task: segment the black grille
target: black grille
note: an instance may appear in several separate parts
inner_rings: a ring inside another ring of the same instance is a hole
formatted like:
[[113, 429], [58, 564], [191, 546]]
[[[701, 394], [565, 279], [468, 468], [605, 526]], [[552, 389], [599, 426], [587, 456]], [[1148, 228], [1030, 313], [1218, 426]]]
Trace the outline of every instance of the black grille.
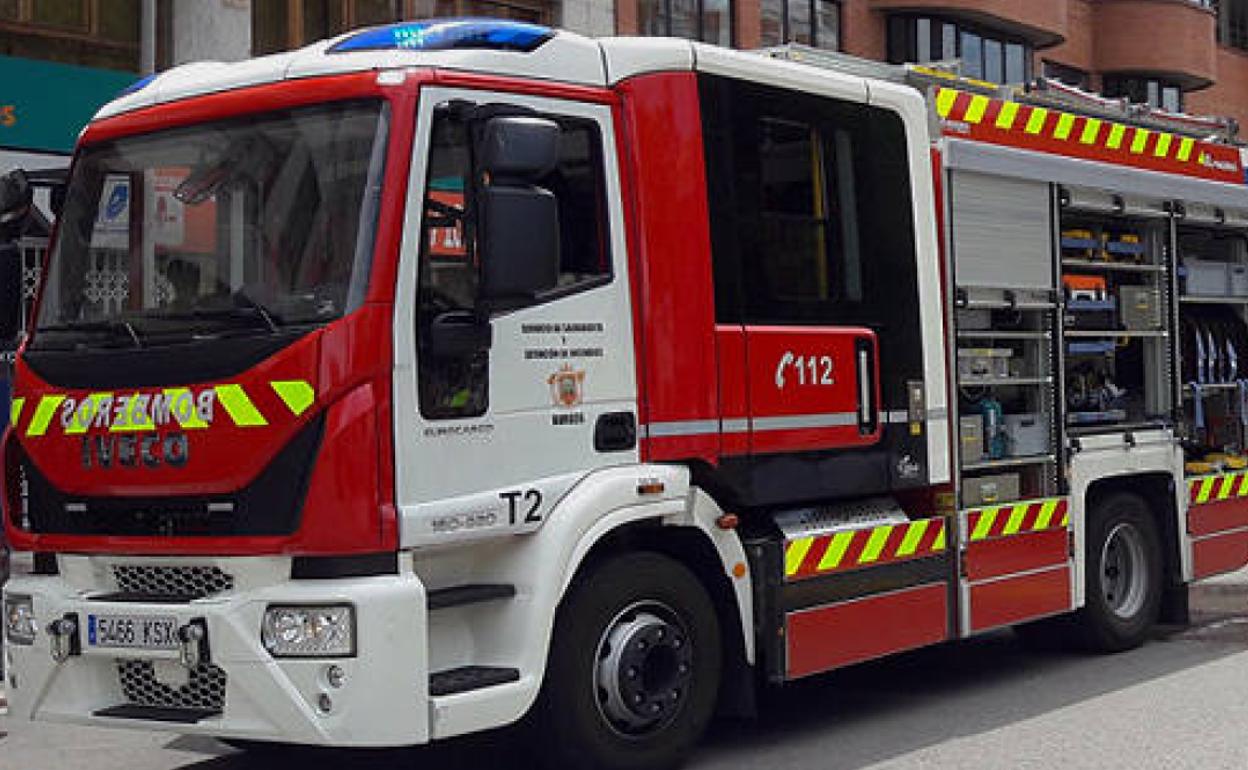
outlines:
[[176, 598], [184, 600], [200, 599], [231, 590], [234, 586], [234, 577], [215, 566], [188, 565], [184, 566], [142, 565], [113, 565], [112, 572], [118, 591], [132, 595]]
[[186, 682], [176, 686], [158, 680], [153, 661], [122, 659], [117, 661], [119, 679], [124, 696], [130, 705], [179, 710], [221, 712], [224, 707], [227, 676], [223, 670], [209, 663], [202, 663], [190, 671]]
[[222, 496], [102, 497], [71, 497], [54, 486], [14, 441], [11, 447], [19, 462], [17, 477], [21, 498], [11, 514], [15, 525], [34, 533], [116, 536], [286, 536], [298, 531], [306, 492], [324, 431], [323, 413], [302, 429], [252, 483], [237, 493]]

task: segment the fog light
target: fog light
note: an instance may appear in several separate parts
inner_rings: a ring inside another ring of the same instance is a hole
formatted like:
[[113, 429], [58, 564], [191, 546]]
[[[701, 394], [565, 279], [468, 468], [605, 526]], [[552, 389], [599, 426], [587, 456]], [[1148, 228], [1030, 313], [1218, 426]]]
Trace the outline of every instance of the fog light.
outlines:
[[5, 634], [8, 642], [15, 645], [33, 645], [37, 631], [37, 623], [33, 609], [33, 601], [30, 596], [6, 594], [4, 600]]
[[351, 606], [271, 606], [266, 610], [262, 624], [262, 640], [266, 649], [275, 657], [336, 657], [353, 656], [355, 652], [355, 626], [354, 611]]

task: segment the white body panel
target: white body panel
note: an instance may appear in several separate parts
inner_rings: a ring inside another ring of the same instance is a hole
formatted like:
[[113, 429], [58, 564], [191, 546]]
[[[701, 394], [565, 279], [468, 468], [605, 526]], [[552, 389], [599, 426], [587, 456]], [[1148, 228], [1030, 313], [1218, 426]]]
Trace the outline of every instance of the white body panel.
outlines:
[[[91, 725], [177, 731], [183, 733], [326, 745], [361, 746], [406, 745], [428, 741], [426, 647], [418, 641], [426, 637], [425, 589], [407, 564], [398, 575], [325, 581], [291, 581], [289, 558], [173, 559], [62, 556], [60, 576], [17, 577], [5, 586], [5, 593], [32, 595], [40, 629], [67, 613], [76, 613], [84, 624], [89, 613], [115, 613], [140, 616], [176, 616], [180, 625], [198, 617], [206, 622], [212, 662], [227, 672], [228, 694], [222, 715], [189, 724], [97, 717], [92, 713], [124, 702], [115, 661], [119, 658], [155, 658], [168, 661], [169, 682], [177, 687], [177, 652], [143, 652], [85, 648], [83, 654], [56, 664], [51, 655], [48, 633], [40, 631], [33, 646], [8, 645], [12, 672], [19, 672], [17, 686], [7, 689], [12, 716]], [[357, 609], [357, 656], [330, 660], [274, 659], [260, 644], [261, 617], [269, 603], [349, 603]], [[87, 593], [105, 594], [110, 588], [102, 578], [109, 564], [217, 566], [236, 577], [235, 590], [186, 604], [115, 603], [87, 600]], [[346, 671], [345, 685], [332, 689], [325, 680], [324, 669], [332, 662]], [[328, 715], [317, 710], [320, 694], [328, 693], [335, 703]]]
[[[1175, 531], [1181, 534], [1181, 570], [1184, 580], [1191, 580], [1190, 540], [1186, 535], [1186, 517], [1188, 504], [1183, 469], [1183, 454], [1171, 430], [1152, 430], [1134, 432], [1135, 447], [1128, 448], [1121, 433], [1080, 437], [1080, 451], [1073, 453], [1070, 461], [1071, 525], [1077, 546], [1076, 553], [1081, 556], [1086, 534], [1087, 494], [1090, 487], [1102, 480], [1154, 473], [1166, 475], [1179, 481], [1174, 486]], [[1083, 558], [1076, 558], [1073, 586], [1076, 607], [1083, 607], [1086, 565]]]
[[[597, 121], [602, 134], [613, 272], [611, 283], [493, 318], [493, 346], [489, 353], [489, 407], [482, 417], [460, 420], [426, 420], [419, 409], [415, 308], [423, 197], [409, 195], [394, 322], [396, 472], [402, 543], [404, 547], [533, 530], [582, 474], [597, 466], [637, 463], [638, 450], [595, 453], [594, 424], [604, 412], [636, 412], [636, 378], [623, 215], [611, 114], [605, 107], [565, 101], [431, 87], [422, 92], [418, 123], [423, 129], [416, 142], [409, 189], [423, 190], [426, 174], [429, 134], [435, 106], [453, 99], [521, 105], [546, 113], [586, 118]], [[552, 395], [552, 377], [566, 366], [583, 375], [581, 404], [565, 408]], [[509, 503], [499, 492], [541, 489], [541, 506], [512, 521]], [[437, 532], [435, 521], [462, 515], [472, 515], [481, 526]], [[579, 416], [575, 424], [553, 424], [565, 415]]]

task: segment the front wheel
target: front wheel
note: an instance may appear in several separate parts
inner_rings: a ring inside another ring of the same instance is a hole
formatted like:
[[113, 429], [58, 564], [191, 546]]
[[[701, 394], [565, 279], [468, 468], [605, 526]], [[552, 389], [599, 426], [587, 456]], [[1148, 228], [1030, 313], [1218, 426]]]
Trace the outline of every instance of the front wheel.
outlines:
[[655, 553], [635, 553], [611, 558], [595, 568], [572, 589], [560, 611], [552, 641], [547, 674], [531, 724], [534, 756], [550, 768], [601, 768], [613, 770], [655, 770], [677, 766], [697, 742], [711, 718], [718, 693], [722, 651], [717, 617], [707, 593], [695, 576], [677, 561]]
[[1075, 615], [1085, 644], [1095, 650], [1113, 653], [1142, 645], [1158, 617], [1163, 590], [1162, 556], [1156, 522], [1146, 502], [1135, 494], [1117, 493], [1103, 500], [1089, 516], [1086, 537], [1085, 607]]

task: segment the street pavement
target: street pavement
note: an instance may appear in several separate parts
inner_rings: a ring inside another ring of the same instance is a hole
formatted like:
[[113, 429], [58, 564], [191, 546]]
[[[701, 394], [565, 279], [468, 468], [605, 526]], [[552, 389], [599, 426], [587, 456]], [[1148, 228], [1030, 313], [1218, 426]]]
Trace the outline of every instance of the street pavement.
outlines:
[[[873, 770], [1004, 768], [1241, 770], [1248, 766], [1248, 570], [1193, 589], [1194, 624], [1186, 629], [1163, 628], [1141, 649], [1113, 656], [1029, 652], [1008, 631], [948, 644], [803, 681], [766, 697], [759, 720], [716, 723], [690, 766], [691, 770], [766, 768]], [[210, 740], [161, 734], [22, 723], [0, 717], [0, 770], [259, 770], [273, 767], [275, 758], [238, 753]], [[503, 734], [452, 742], [443, 746], [400, 752], [337, 754], [299, 753], [300, 770], [408, 770], [412, 768], [522, 768], [511, 736]]]

